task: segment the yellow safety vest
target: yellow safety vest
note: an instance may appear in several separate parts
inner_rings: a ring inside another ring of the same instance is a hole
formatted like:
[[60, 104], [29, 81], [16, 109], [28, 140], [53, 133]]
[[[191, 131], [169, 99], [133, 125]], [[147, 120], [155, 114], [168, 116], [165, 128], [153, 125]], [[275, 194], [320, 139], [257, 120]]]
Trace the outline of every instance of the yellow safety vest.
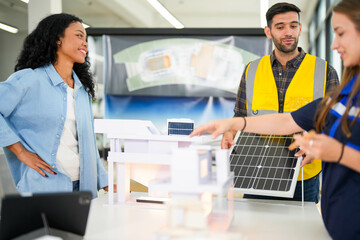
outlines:
[[[275, 113], [279, 112], [279, 105], [277, 88], [271, 65], [270, 55], [268, 55], [256, 60], [249, 64], [246, 70], [246, 85], [247, 107], [247, 115], [251, 116]], [[291, 112], [296, 110], [314, 100], [324, 96], [326, 83], [326, 74], [327, 62], [315, 56], [306, 54], [298, 70], [297, 70], [286, 91], [284, 102], [284, 112]], [[310, 179], [320, 173], [322, 167], [320, 159], [315, 159], [313, 163], [305, 165], [303, 169], [304, 175], [304, 180]], [[299, 174], [298, 181], [301, 181], [301, 174]]]

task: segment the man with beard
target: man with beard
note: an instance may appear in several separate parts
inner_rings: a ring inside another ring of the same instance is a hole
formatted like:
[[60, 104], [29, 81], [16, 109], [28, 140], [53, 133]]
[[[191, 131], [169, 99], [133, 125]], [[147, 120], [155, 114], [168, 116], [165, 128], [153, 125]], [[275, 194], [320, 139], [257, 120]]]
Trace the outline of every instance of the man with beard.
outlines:
[[[247, 116], [251, 116], [274, 113], [285, 113], [294, 111], [312, 101], [323, 96], [339, 83], [336, 71], [325, 61], [319, 58], [306, 53], [302, 48], [297, 47], [299, 36], [301, 35], [300, 10], [297, 6], [287, 3], [278, 3], [269, 8], [266, 14], [267, 24], [264, 30], [267, 37], [273, 40], [275, 48], [272, 54], [261, 58], [249, 63], [245, 69], [241, 79], [234, 111], [234, 117]], [[304, 201], [319, 202], [319, 174], [321, 171], [321, 160], [315, 159], [312, 163], [304, 166]], [[221, 144], [222, 149], [229, 149], [234, 143], [234, 138], [237, 132], [229, 131], [224, 133]], [[293, 200], [302, 201], [301, 179], [301, 175], [299, 175]], [[265, 196], [244, 195], [248, 198], [284, 199]]]

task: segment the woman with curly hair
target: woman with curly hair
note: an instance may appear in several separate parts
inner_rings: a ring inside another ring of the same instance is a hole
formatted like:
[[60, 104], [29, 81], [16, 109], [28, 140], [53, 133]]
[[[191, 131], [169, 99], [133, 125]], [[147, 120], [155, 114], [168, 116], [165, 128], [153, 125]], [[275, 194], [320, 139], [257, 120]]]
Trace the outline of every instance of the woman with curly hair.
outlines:
[[64, 13], [51, 15], [43, 19], [32, 33], [28, 35], [15, 67], [15, 72], [4, 82], [0, 83], [0, 147], [3, 147], [12, 176], [19, 192], [30, 192], [34, 193], [43, 192], [57, 192], [87, 190], [93, 192], [93, 197], [97, 197], [97, 190], [101, 188], [107, 188], [107, 174], [100, 160], [95, 139], [91, 101], [94, 96], [94, 84], [92, 76], [89, 70], [90, 65], [87, 56], [88, 46], [86, 32], [82, 24], [82, 20], [75, 16]]
[[360, 113], [360, 0], [342, 0], [334, 8], [332, 21], [335, 37], [331, 47], [339, 52], [345, 68], [341, 83], [338, 88], [328, 94], [325, 98], [316, 100], [294, 112], [290, 113], [265, 115], [257, 117], [236, 118], [214, 121], [210, 122], [195, 129], [191, 136], [198, 135], [208, 131], [215, 137], [222, 133], [232, 129], [261, 134], [272, 134], [285, 135], [298, 132], [313, 130], [312, 134], [294, 135], [295, 143], [302, 148], [295, 156], [301, 156], [304, 152], [307, 155], [302, 162], [302, 166], [315, 158], [323, 159], [323, 174], [321, 204], [321, 210], [324, 223], [332, 239], [360, 239]]

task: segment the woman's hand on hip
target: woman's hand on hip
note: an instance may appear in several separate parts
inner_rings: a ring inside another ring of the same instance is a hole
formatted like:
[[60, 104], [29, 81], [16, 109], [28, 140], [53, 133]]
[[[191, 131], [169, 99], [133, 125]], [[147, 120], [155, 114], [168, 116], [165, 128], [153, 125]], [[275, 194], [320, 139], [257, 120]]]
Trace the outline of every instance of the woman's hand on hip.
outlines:
[[37, 154], [30, 152], [24, 148], [20, 142], [17, 142], [17, 143], [7, 146], [8, 149], [14, 153], [21, 162], [33, 169], [43, 176], [48, 177], [44, 170], [51, 174], [56, 175], [57, 173], [53, 171], [53, 169], [50, 165], [40, 158]]

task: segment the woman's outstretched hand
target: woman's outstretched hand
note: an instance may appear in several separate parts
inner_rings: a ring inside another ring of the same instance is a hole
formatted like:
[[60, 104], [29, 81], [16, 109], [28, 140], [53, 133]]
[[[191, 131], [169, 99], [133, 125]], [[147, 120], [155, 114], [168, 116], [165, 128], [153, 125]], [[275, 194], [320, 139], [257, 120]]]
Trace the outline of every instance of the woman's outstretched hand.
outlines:
[[229, 118], [231, 119], [215, 120], [211, 121], [203, 125], [201, 125], [194, 130], [190, 135], [190, 137], [196, 136], [200, 136], [205, 132], [212, 134], [212, 138], [214, 139], [220, 135], [221, 134], [233, 128], [234, 118]]

